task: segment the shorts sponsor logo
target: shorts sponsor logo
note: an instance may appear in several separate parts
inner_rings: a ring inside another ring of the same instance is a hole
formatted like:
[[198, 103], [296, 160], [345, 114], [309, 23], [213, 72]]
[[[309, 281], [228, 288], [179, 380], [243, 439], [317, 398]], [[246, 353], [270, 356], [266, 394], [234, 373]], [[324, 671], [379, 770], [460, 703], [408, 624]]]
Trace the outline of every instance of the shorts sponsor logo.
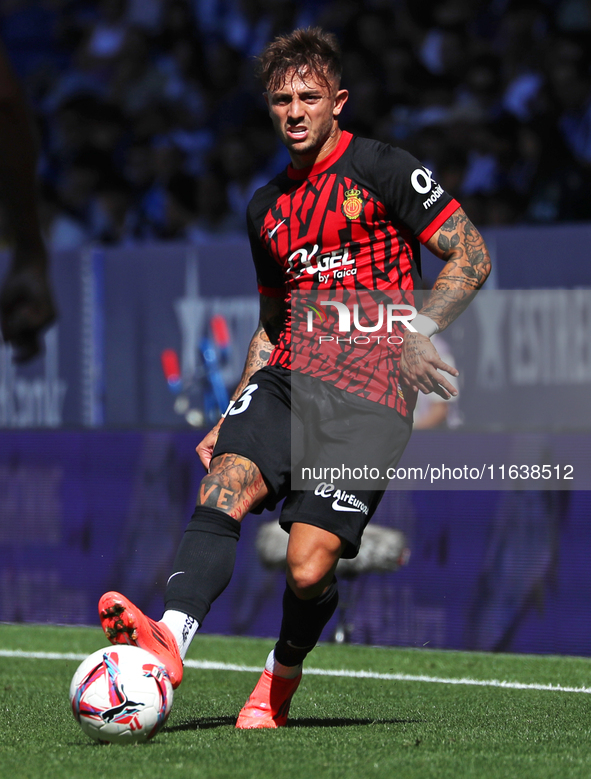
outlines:
[[362, 513], [366, 515], [369, 513], [369, 507], [352, 493], [340, 489], [336, 489], [334, 484], [329, 484], [325, 482], [321, 482], [315, 487], [314, 494], [320, 497], [327, 498], [333, 497], [332, 508], [336, 511]]

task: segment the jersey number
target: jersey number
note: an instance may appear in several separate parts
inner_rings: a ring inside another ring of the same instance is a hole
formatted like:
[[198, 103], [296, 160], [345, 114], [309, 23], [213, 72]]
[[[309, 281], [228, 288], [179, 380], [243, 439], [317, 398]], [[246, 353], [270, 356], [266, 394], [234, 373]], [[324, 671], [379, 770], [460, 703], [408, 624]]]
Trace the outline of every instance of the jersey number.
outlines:
[[236, 415], [245, 411], [250, 404], [254, 391], [258, 389], [258, 384], [250, 384], [245, 389], [233, 407], [229, 410], [229, 415]]

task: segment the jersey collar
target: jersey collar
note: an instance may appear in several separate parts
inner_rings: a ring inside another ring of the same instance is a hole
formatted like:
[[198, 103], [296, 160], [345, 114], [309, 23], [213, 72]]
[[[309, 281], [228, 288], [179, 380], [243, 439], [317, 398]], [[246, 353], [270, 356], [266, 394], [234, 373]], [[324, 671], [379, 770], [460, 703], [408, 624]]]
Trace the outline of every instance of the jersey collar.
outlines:
[[353, 137], [351, 133], [343, 131], [341, 137], [337, 146], [331, 154], [319, 162], [305, 168], [295, 169], [290, 162], [287, 167], [287, 174], [290, 179], [296, 180], [300, 180], [323, 173], [339, 159], [348, 147]]

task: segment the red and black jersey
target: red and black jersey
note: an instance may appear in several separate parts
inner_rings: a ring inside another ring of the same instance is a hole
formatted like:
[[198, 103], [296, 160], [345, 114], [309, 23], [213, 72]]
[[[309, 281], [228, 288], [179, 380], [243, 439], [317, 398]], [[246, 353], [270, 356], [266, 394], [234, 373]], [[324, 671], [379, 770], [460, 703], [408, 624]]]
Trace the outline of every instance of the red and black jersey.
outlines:
[[388, 307], [383, 296], [400, 304], [412, 303], [412, 290], [420, 287], [420, 242], [426, 242], [460, 205], [433, 180], [431, 172], [405, 151], [380, 142], [359, 138], [344, 131], [335, 152], [309, 168], [298, 170], [291, 166], [254, 194], [247, 211], [248, 231], [261, 294], [284, 297], [289, 305], [286, 323], [269, 362], [311, 375], [366, 398], [393, 407], [406, 416], [415, 402], [404, 395], [396, 377], [400, 338], [393, 337], [402, 327], [386, 329]]

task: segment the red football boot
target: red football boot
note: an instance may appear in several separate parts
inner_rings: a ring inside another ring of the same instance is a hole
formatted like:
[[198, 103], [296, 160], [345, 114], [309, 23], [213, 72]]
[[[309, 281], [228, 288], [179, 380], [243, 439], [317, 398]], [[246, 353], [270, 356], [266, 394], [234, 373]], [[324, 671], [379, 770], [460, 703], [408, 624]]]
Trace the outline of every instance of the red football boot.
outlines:
[[126, 644], [137, 646], [150, 652], [160, 659], [166, 668], [173, 688], [178, 687], [182, 680], [183, 672], [183, 664], [176, 641], [169, 628], [161, 622], [157, 622], [144, 615], [142, 611], [124, 596], [116, 592], [107, 592], [100, 598], [98, 608], [102, 627], [108, 640], [113, 644]]
[[274, 728], [285, 726], [287, 721], [291, 700], [298, 687], [302, 676], [301, 672], [295, 679], [286, 679], [271, 673], [265, 669], [252, 693], [240, 713], [235, 727], [241, 729]]

